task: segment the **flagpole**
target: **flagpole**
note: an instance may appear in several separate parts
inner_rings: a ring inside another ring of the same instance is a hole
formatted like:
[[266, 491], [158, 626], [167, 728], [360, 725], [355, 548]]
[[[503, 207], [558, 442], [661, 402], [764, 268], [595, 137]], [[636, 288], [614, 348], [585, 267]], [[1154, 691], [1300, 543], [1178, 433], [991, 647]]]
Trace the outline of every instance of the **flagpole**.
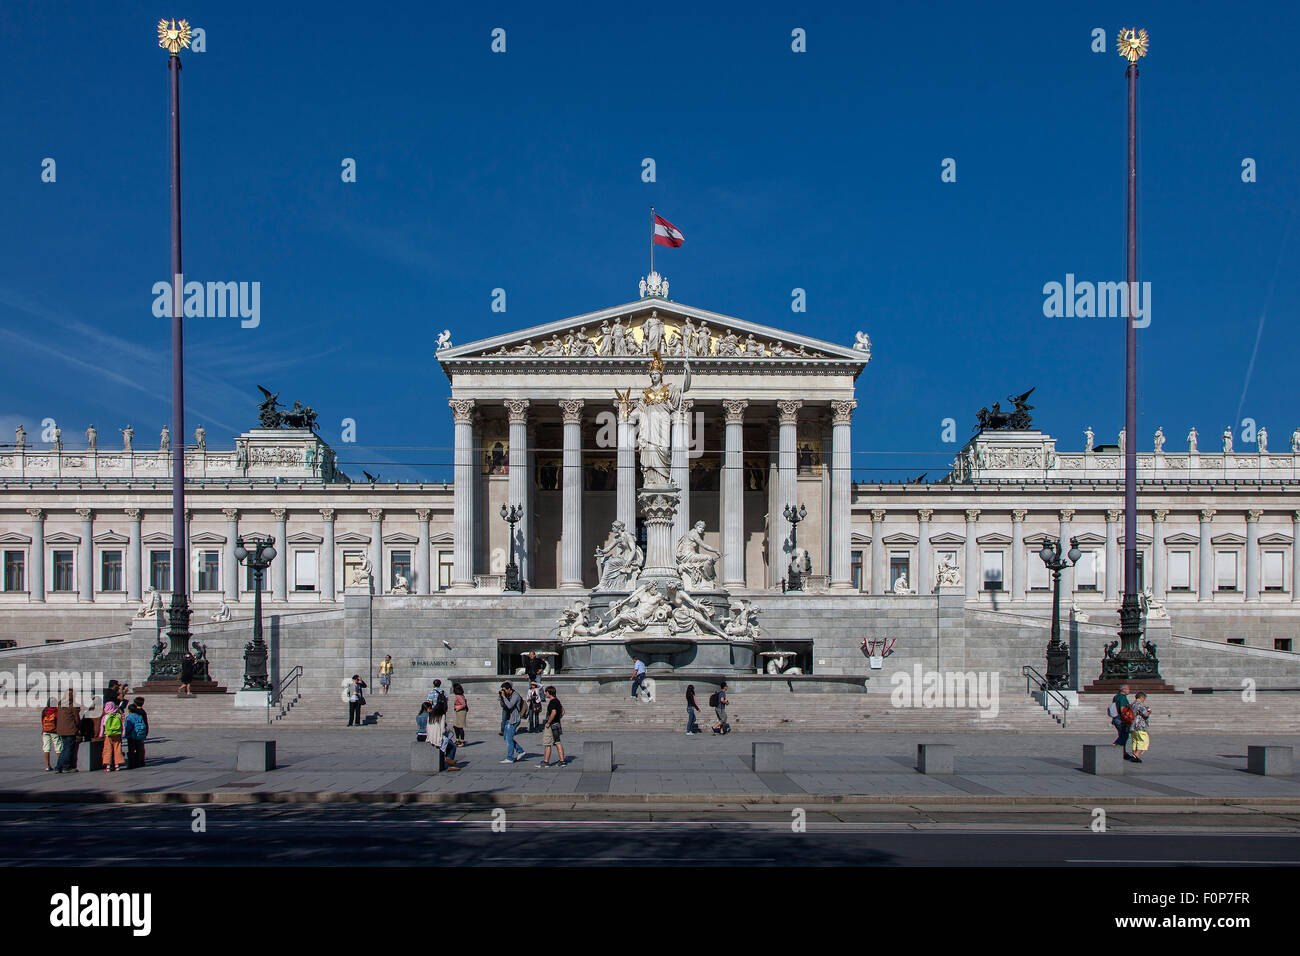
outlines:
[[651, 223], [652, 227], [650, 249], [650, 272], [653, 274], [654, 270], [653, 264], [655, 227], [654, 212], [654, 208], [652, 205], [651, 210]]

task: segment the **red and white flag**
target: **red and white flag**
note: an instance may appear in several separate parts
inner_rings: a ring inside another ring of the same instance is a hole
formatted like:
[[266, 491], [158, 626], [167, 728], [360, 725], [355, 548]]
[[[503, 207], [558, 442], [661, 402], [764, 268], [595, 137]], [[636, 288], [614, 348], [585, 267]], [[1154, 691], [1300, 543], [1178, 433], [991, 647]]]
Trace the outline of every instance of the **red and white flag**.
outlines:
[[680, 230], [655, 213], [654, 218], [654, 227], [653, 242], [658, 245], [672, 247], [681, 247], [684, 242], [684, 237]]

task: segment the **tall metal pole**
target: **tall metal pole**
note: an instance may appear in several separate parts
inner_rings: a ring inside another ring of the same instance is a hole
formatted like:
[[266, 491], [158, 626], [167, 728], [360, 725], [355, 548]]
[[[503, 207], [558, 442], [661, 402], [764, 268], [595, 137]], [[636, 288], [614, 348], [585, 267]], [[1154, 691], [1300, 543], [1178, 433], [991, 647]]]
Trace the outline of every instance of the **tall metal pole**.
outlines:
[[650, 259], [650, 271], [653, 275], [654, 270], [653, 263], [654, 250], [656, 230], [654, 208], [652, 205], [651, 210], [651, 222]]
[[181, 232], [180, 62], [177, 52], [168, 57], [170, 80], [171, 210], [171, 267], [173, 300], [171, 330], [172, 346], [172, 482], [173, 586], [168, 632], [173, 652], [183, 654], [189, 650], [190, 633], [188, 628], [191, 614], [188, 599], [188, 543], [185, 524], [185, 481], [184, 458], [185, 446], [183, 364], [183, 278]]

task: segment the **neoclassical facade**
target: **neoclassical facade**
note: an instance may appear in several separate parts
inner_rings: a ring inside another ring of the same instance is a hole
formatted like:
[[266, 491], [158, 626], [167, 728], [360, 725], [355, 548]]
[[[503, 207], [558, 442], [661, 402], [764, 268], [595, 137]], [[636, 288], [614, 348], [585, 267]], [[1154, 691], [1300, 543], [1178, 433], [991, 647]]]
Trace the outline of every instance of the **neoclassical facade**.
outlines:
[[[197, 621], [226, 605], [237, 618], [251, 612], [252, 581], [234, 558], [238, 536], [273, 536], [279, 553], [264, 589], [270, 608], [338, 607], [348, 592], [498, 594], [512, 552], [531, 591], [584, 592], [598, 583], [594, 555], [616, 520], [638, 529], [636, 448], [629, 409], [656, 354], [683, 400], [671, 424], [671, 476], [682, 492], [673, 536], [703, 521], [705, 542], [722, 553], [720, 583], [733, 593], [782, 592], [795, 544], [811, 557], [809, 588], [829, 595], [930, 593], [941, 563], [957, 567], [968, 606], [1047, 613], [1051, 583], [1038, 552], [1046, 539], [1077, 539], [1083, 558], [1062, 577], [1062, 605], [1097, 623], [1112, 620], [1122, 580], [1122, 460], [1117, 450], [1084, 440], [1082, 452], [1057, 452], [1055, 438], [1032, 430], [981, 432], [959, 451], [947, 476], [925, 484], [854, 483], [851, 436], [857, 383], [872, 357], [865, 335], [850, 348], [674, 302], [652, 292], [634, 302], [459, 346], [443, 343], [436, 356], [450, 383], [449, 413], [455, 423], [453, 483], [356, 482], [338, 469], [333, 451], [310, 430], [252, 429], [230, 449], [208, 449], [201, 435], [187, 451], [190, 586]], [[110, 449], [93, 433], [68, 444], [27, 440], [0, 449], [0, 639], [26, 644], [118, 633], [151, 589], [164, 594], [172, 588], [169, 451], [135, 448], [130, 435]], [[1166, 609], [1180, 633], [1288, 651], [1300, 621], [1300, 439], [1284, 451], [1215, 449], [1167, 449], [1161, 433], [1154, 452], [1139, 455], [1139, 579]], [[519, 507], [513, 543], [502, 506]]]

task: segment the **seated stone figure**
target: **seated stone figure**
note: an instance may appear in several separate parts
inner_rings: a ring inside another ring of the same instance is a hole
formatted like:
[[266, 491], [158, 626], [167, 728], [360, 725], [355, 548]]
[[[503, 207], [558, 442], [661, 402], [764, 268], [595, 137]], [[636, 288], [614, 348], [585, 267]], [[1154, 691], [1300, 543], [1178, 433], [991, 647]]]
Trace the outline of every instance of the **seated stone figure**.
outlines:
[[654, 623], [665, 623], [671, 615], [672, 610], [655, 582], [651, 581], [640, 586], [626, 597], [612, 605], [609, 611], [609, 617], [605, 624], [593, 631], [593, 635], [602, 635], [617, 631], [621, 632], [629, 630], [639, 631]]
[[706, 602], [696, 601], [683, 587], [676, 590], [672, 602], [672, 628], [675, 634], [690, 632], [711, 634], [720, 637], [726, 636], [722, 629], [712, 620], [711, 609]]
[[227, 604], [223, 601], [215, 613], [211, 617], [212, 622], [219, 623], [223, 623], [231, 621], [232, 617], [231, 612]]
[[733, 599], [730, 605], [730, 614], [722, 619], [721, 624], [727, 637], [746, 640], [758, 640], [760, 636], [760, 630], [757, 623], [758, 611], [750, 601], [742, 599]]
[[620, 520], [612, 523], [610, 543], [604, 548], [598, 547], [595, 552], [600, 580], [594, 590], [621, 590], [634, 586], [644, 563], [644, 553], [637, 544], [634, 536]]
[[893, 587], [893, 593], [901, 595], [909, 595], [915, 593], [913, 589], [909, 586], [906, 573], [905, 572], [900, 574]]
[[570, 608], [565, 610], [557, 623], [557, 636], [564, 641], [590, 636], [595, 632], [590, 623], [590, 610], [586, 600], [577, 600]]
[[677, 541], [675, 550], [676, 566], [684, 587], [688, 590], [710, 589], [716, 587], [716, 564], [722, 553], [703, 542], [705, 523], [698, 520], [691, 529]]
[[390, 593], [396, 595], [404, 595], [409, 594], [409, 581], [403, 576], [398, 574]]

